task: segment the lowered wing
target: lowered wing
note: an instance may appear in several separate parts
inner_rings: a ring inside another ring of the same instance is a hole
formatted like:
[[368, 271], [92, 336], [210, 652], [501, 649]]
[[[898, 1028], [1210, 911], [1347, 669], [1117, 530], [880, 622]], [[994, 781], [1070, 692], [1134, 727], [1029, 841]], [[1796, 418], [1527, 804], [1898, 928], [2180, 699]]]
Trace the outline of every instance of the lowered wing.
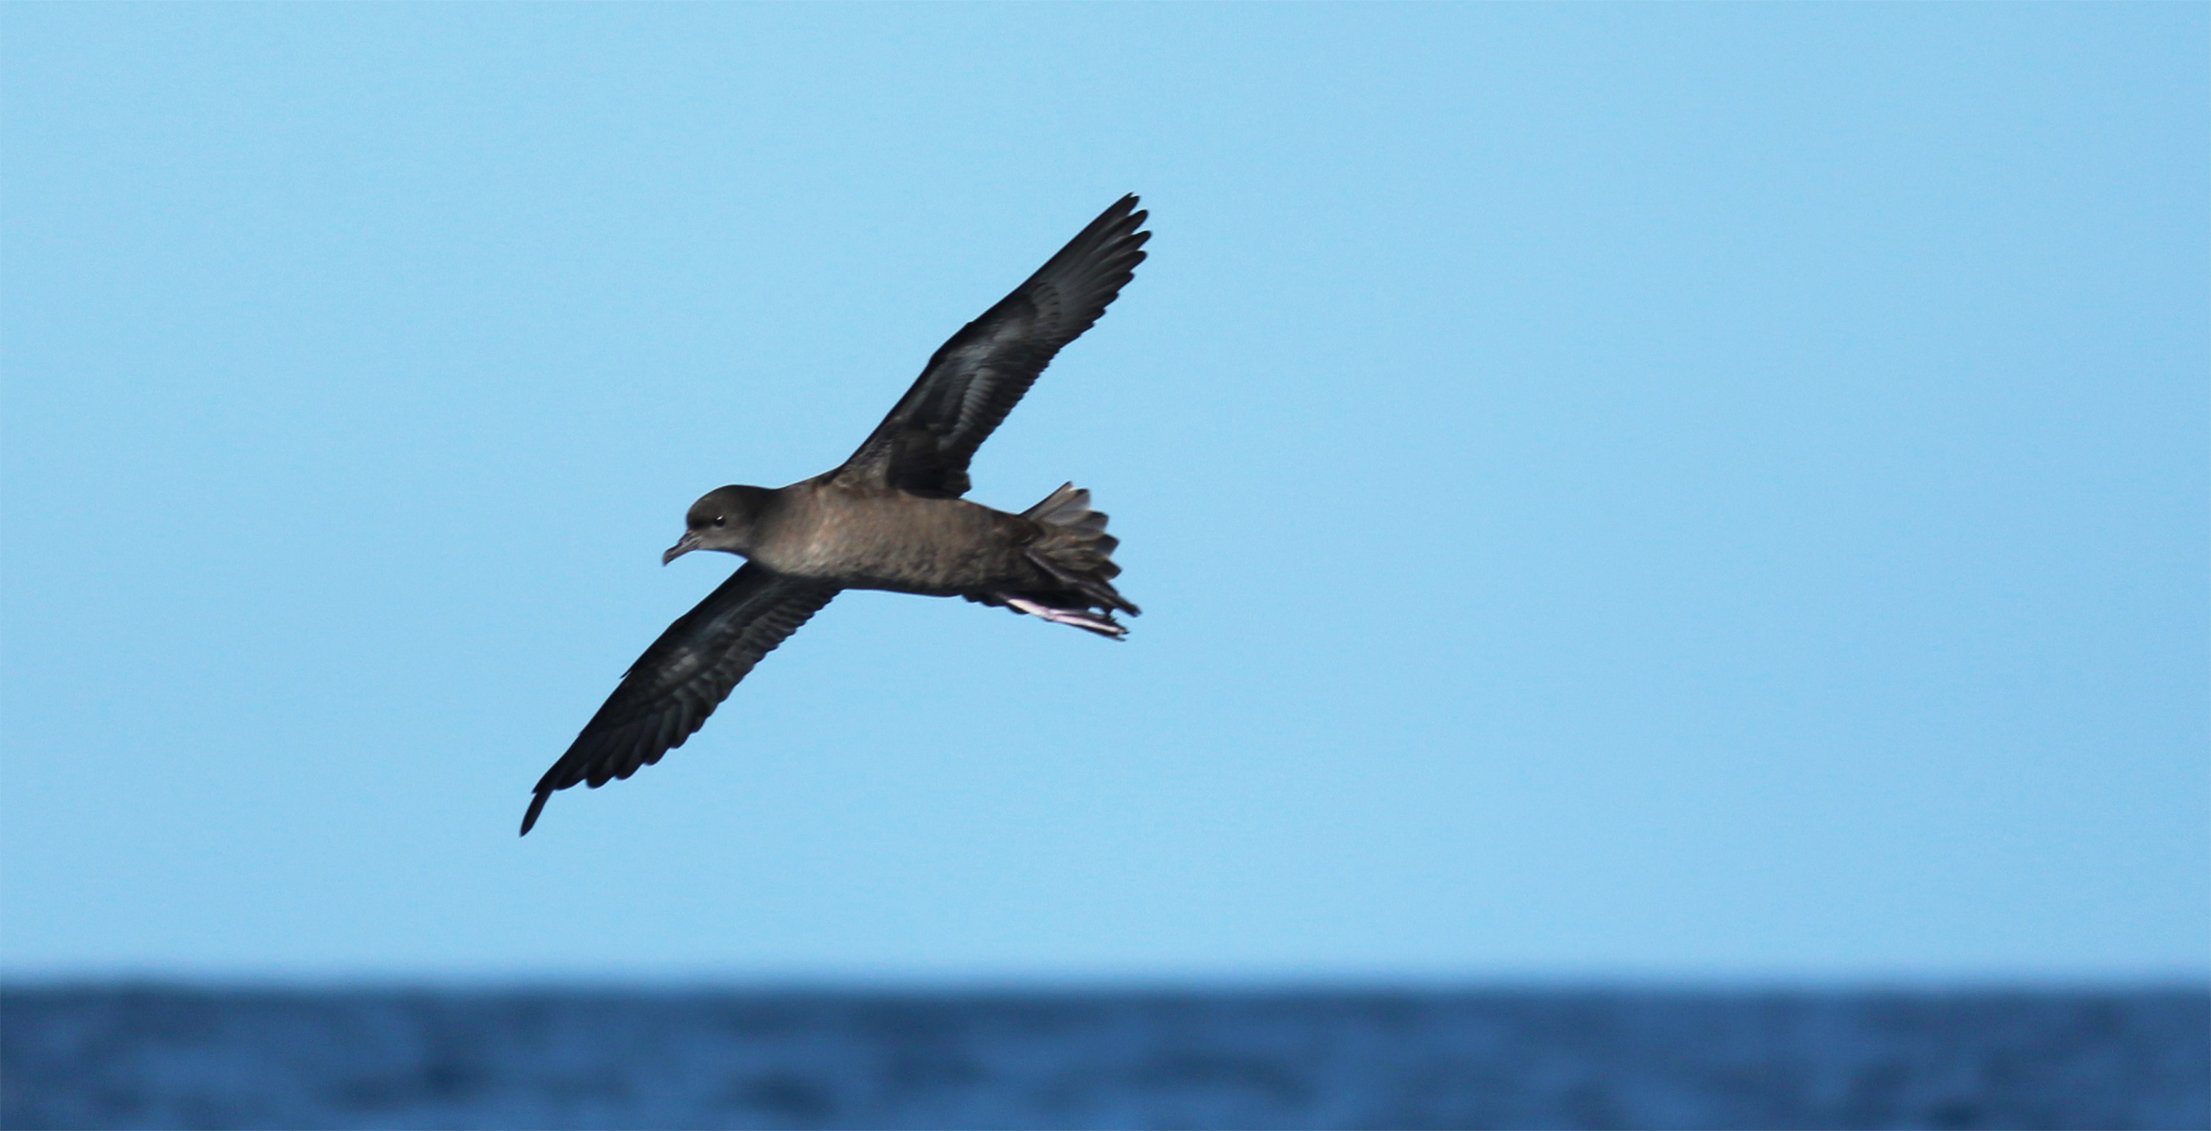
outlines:
[[792, 578], [746, 563], [699, 604], [672, 624], [642, 655], [567, 750], [540, 779], [520, 829], [524, 836], [531, 830], [552, 793], [583, 782], [594, 789], [611, 780], [628, 778], [641, 766], [655, 763], [669, 750], [682, 744], [764, 655], [775, 648], [835, 595], [836, 587]]

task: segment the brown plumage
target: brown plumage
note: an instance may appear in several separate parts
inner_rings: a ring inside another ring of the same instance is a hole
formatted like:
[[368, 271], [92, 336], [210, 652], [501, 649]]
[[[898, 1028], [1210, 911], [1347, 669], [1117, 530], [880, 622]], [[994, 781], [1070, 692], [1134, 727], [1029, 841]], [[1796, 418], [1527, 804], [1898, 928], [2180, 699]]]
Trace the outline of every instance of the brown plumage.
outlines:
[[1068, 483], [1019, 515], [965, 501], [970, 459], [1060, 349], [1097, 321], [1145, 256], [1145, 215], [1131, 194], [1111, 205], [1030, 278], [943, 344], [895, 407], [845, 463], [824, 474], [778, 489], [729, 485], [706, 494], [689, 509], [684, 536], [662, 556], [665, 562], [698, 548], [744, 555], [748, 562], [655, 640], [536, 787], [520, 830], [527, 835], [553, 792], [581, 783], [593, 788], [628, 776], [685, 741], [754, 665], [846, 587], [972, 599], [1118, 639], [1127, 633], [1114, 614], [1140, 612], [1114, 588], [1116, 539], [1105, 533], [1107, 517], [1089, 507], [1089, 493]]

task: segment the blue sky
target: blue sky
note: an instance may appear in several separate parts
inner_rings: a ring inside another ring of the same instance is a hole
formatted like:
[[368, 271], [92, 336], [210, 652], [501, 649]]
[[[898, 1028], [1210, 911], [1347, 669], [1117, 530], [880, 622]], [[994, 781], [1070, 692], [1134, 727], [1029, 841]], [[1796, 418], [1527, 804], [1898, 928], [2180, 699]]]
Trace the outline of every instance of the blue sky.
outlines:
[[[0, 10], [0, 973], [293, 977], [1833, 979], [2205, 977], [2211, 928], [2211, 77], [2204, 6], [8, 6]], [[1152, 260], [981, 452], [975, 499], [1016, 510], [1072, 478], [1112, 513], [1138, 622], [1125, 646], [956, 601], [848, 594], [761, 666], [694, 741], [625, 784], [559, 795], [527, 841], [513, 833], [531, 786], [646, 643], [735, 564], [706, 555], [658, 565], [692, 498], [719, 483], [794, 481], [843, 459], [940, 343], [1126, 190], [1154, 210]]]

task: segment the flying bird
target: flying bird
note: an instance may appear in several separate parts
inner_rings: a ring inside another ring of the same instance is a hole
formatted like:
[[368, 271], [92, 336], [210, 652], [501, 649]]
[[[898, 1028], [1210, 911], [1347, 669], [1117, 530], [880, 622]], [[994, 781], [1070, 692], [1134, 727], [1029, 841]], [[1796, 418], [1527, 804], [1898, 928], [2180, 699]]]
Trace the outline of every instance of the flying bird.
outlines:
[[845, 588], [964, 598], [1117, 639], [1128, 631], [1114, 614], [1141, 612], [1114, 588], [1116, 542], [1086, 491], [1066, 483], [1018, 515], [967, 501], [969, 461], [1059, 351], [1097, 321], [1145, 257], [1146, 217], [1133, 193], [1112, 204], [1017, 288], [943, 343], [888, 415], [845, 462], [826, 473], [780, 488], [729, 485], [710, 491], [689, 508], [682, 537], [663, 556], [663, 564], [697, 549], [740, 554], [747, 562], [650, 645], [535, 788], [520, 829], [527, 836], [552, 793], [581, 783], [593, 788], [631, 775], [686, 741], [755, 665]]

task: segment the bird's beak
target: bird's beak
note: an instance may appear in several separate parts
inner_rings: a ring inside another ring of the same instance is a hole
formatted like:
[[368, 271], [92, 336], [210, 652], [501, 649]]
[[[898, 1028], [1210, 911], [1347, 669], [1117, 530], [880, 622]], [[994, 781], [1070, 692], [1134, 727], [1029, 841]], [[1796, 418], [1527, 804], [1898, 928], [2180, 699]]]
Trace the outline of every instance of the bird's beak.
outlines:
[[696, 532], [687, 531], [678, 542], [664, 553], [662, 558], [664, 566], [677, 558], [699, 547], [699, 539]]

